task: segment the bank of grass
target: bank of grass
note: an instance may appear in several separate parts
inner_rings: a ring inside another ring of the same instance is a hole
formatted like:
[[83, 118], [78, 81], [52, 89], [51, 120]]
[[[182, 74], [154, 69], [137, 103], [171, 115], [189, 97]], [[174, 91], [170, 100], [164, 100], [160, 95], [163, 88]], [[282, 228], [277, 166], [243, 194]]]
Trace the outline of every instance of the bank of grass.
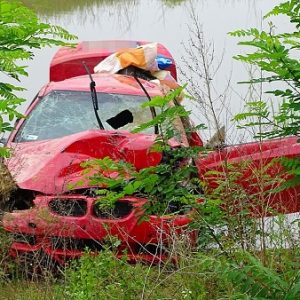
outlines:
[[190, 257], [190, 262], [182, 261], [180, 266], [175, 266], [172, 264], [151, 266], [143, 264], [130, 265], [126, 261], [115, 258], [111, 252], [106, 251], [95, 257], [86, 254], [81, 260], [65, 271], [65, 277], [61, 278], [56, 282], [49, 280], [47, 284], [42, 280], [34, 281], [15, 279], [2, 284], [0, 299], [25, 299], [23, 300], [37, 299], [107, 299], [216, 299], [221, 295], [231, 295], [234, 290], [232, 284], [222, 277], [220, 272], [216, 272], [212, 266], [215, 262], [211, 257]]
[[299, 249], [285, 249], [271, 250], [266, 253], [268, 259], [263, 263], [259, 257], [260, 253], [250, 253], [243, 251], [237, 251], [228, 256], [223, 252], [215, 249], [208, 251], [197, 251], [192, 253], [188, 252], [180, 257], [177, 264], [171, 263], [150, 266], [145, 264], [128, 264], [125, 259], [117, 259], [110, 250], [102, 251], [98, 256], [93, 256], [87, 253], [78, 261], [72, 263], [70, 267], [63, 271], [60, 276], [54, 278], [50, 275], [41, 278], [29, 279], [18, 277], [16, 271], [11, 278], [2, 279], [0, 287], [0, 299], [13, 299], [28, 300], [43, 299], [48, 300], [53, 299], [57, 300], [64, 299], [84, 300], [89, 299], [118, 299], [122, 300], [149, 299], [172, 299], [176, 300], [186, 299], [190, 300], [195, 299], [281, 299], [292, 300], [300, 298], [300, 278], [299, 267], [300, 257]]
[[46, 284], [40, 281], [38, 282], [34, 282], [22, 280], [14, 281], [5, 283], [0, 285], [0, 291], [1, 289], [0, 298], [2, 300], [53, 300], [57, 299], [55, 292], [55, 284]]

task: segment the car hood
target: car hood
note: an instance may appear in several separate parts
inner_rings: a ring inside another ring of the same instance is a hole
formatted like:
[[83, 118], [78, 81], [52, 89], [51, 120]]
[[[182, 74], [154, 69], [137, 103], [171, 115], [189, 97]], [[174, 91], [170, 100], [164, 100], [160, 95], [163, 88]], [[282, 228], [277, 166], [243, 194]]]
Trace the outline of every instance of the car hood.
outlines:
[[150, 166], [157, 165], [161, 160], [161, 154], [150, 150], [155, 140], [156, 135], [134, 134], [124, 131], [89, 130], [87, 131], [56, 139], [21, 143], [9, 145], [13, 148], [13, 155], [7, 162], [7, 166], [20, 188], [27, 189], [47, 194], [60, 194], [70, 190], [70, 183], [76, 183], [82, 179], [82, 169], [79, 164], [89, 159], [109, 157], [115, 160], [122, 160], [133, 164], [138, 170]]

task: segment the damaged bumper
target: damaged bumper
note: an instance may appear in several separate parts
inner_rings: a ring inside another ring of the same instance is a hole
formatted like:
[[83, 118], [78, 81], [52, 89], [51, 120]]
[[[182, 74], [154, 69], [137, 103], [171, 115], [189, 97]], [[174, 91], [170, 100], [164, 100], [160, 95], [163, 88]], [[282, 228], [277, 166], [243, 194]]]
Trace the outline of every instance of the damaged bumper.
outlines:
[[166, 250], [173, 240], [181, 234], [187, 235], [191, 243], [195, 242], [195, 232], [186, 230], [191, 220], [187, 215], [179, 215], [158, 217], [150, 216], [145, 220], [141, 221], [141, 217], [144, 211], [143, 206], [148, 200], [134, 197], [121, 198], [112, 210], [104, 210], [99, 208], [95, 198], [79, 195], [58, 197], [52, 196], [37, 196], [34, 201], [34, 208], [5, 214], [3, 221], [4, 229], [11, 233], [13, 241], [9, 254], [14, 257], [28, 253], [43, 252], [60, 264], [72, 259], [79, 257], [88, 249], [93, 254], [107, 248], [112, 248], [116, 250], [117, 256], [123, 256], [126, 251], [128, 261], [134, 262], [138, 261], [157, 262], [167, 259], [170, 255]]

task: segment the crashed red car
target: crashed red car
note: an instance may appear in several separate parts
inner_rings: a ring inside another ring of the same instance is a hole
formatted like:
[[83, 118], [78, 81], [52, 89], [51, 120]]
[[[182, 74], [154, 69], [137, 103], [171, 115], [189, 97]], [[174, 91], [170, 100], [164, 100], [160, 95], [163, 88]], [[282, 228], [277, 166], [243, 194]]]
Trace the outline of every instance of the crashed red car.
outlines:
[[[115, 236], [119, 241], [118, 249], [120, 256], [126, 248], [129, 260], [134, 261], [141, 259], [152, 262], [163, 259], [163, 248], [167, 247], [173, 234], [185, 232], [191, 220], [189, 215], [178, 214], [161, 217], [153, 215], [147, 221], [139, 222], [143, 207], [147, 200], [136, 197], [126, 197], [118, 201], [110, 215], [100, 210], [96, 202], [96, 197], [90, 185], [77, 187], [73, 184], [83, 179], [81, 163], [89, 159], [109, 157], [114, 160], [122, 160], [133, 164], [137, 170], [150, 166], [158, 165], [163, 159], [163, 153], [149, 151], [158, 133], [156, 128], [149, 128], [146, 132], [135, 134], [129, 132], [132, 128], [153, 118], [153, 111], [141, 110], [141, 104], [153, 96], [162, 94], [160, 86], [153, 82], [122, 74], [93, 74], [94, 87], [98, 97], [98, 111], [102, 129], [95, 115], [95, 99], [92, 99], [90, 91], [92, 82], [87, 70], [91, 70], [101, 61], [119, 49], [125, 47], [134, 47], [145, 44], [145, 42], [128, 41], [104, 41], [100, 42], [83, 42], [73, 49], [60, 49], [53, 59], [50, 68], [50, 82], [42, 88], [27, 110], [27, 118], [18, 122], [8, 141], [8, 146], [13, 149], [13, 156], [7, 161], [7, 165], [19, 188], [12, 196], [11, 212], [6, 214], [3, 220], [4, 229], [11, 233], [14, 240], [10, 250], [12, 256], [42, 252], [59, 263], [63, 263], [66, 259], [80, 256], [86, 248], [96, 251], [103, 249], [107, 243], [108, 237]], [[269, 165], [272, 159], [284, 156], [289, 157], [299, 157], [300, 146], [295, 137], [285, 139], [223, 147], [204, 157], [200, 156], [196, 163], [200, 178], [205, 179], [205, 172], [212, 170], [224, 171], [224, 163], [238, 166], [242, 162], [249, 161], [249, 167], [243, 170], [239, 182], [248, 194], [255, 194], [261, 189], [256, 178], [256, 170], [269, 166], [265, 172], [273, 178], [283, 170], [279, 163]], [[283, 213], [291, 213], [300, 211], [299, 188], [291, 188], [278, 193], [270, 194], [267, 200], [262, 199], [253, 205], [253, 215], [259, 217], [264, 216], [265, 206]], [[176, 80], [175, 62], [165, 46], [158, 44], [158, 54], [168, 59], [172, 62], [168, 69]], [[188, 142], [192, 145], [202, 146], [201, 138], [195, 132]], [[130, 111], [130, 116], [125, 113], [125, 118], [133, 119], [132, 123], [123, 123], [116, 118], [126, 112]], [[217, 187], [217, 178], [211, 177], [208, 181], [208, 186], [213, 189]], [[195, 241], [195, 232], [190, 231], [190, 239]], [[275, 187], [270, 185], [262, 187], [264, 191]], [[114, 122], [122, 124], [116, 130]], [[173, 142], [173, 146], [178, 146], [181, 142]]]
[[[8, 146], [13, 149], [13, 155], [6, 163], [18, 186], [18, 190], [12, 196], [11, 213], [7, 213], [3, 220], [4, 229], [12, 234], [13, 240], [10, 253], [14, 256], [42, 252], [61, 264], [67, 259], [80, 256], [86, 248], [99, 252], [106, 244], [109, 236], [113, 236], [118, 239], [120, 244], [118, 248], [120, 256], [126, 248], [129, 261], [135, 261], [140, 259], [152, 262], [162, 259], [163, 254], [161, 249], [168, 244], [169, 240], [173, 234], [180, 234], [190, 224], [190, 218], [186, 215], [181, 215], [158, 217], [153, 215], [146, 221], [138, 222], [143, 211], [143, 204], [148, 200], [134, 197], [127, 197], [118, 201], [110, 214], [103, 212], [96, 203], [97, 197], [89, 184], [70, 187], [70, 184], [75, 184], [83, 178], [81, 163], [89, 159], [109, 157], [114, 160], [121, 160], [133, 164], [137, 170], [159, 164], [162, 159], [162, 153], [150, 151], [157, 134], [157, 128], [151, 128], [139, 134], [130, 133], [131, 129], [153, 118], [153, 111], [140, 108], [144, 102], [149, 101], [148, 97], [162, 95], [162, 90], [157, 84], [144, 80], [121, 74], [93, 74], [91, 78], [89, 72], [100, 61], [122, 47], [135, 47], [145, 42], [119, 41], [106, 41], [102, 42], [83, 42], [73, 49], [60, 49], [52, 60], [50, 71], [50, 82], [41, 89], [26, 111], [26, 119], [19, 120], [8, 140]], [[172, 62], [168, 69], [176, 79], [175, 62], [165, 46], [158, 44], [157, 53]], [[91, 92], [91, 87], [96, 93], [97, 99], [95, 104], [95, 93]], [[123, 120], [129, 115], [130, 123]], [[98, 116], [94, 115], [97, 103]], [[159, 251], [156, 245], [161, 245]], [[202, 140], [198, 139], [199, 146]], [[193, 231], [190, 236], [194, 238]]]

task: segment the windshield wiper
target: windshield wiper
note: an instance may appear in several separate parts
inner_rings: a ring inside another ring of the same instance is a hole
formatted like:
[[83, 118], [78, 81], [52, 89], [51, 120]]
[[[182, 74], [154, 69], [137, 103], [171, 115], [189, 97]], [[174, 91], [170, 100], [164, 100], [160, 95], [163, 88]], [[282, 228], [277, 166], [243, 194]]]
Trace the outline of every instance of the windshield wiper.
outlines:
[[104, 130], [104, 127], [100, 119], [98, 112], [99, 109], [98, 102], [97, 94], [96, 89], [96, 84], [92, 77], [92, 76], [85, 62], [83, 61], [82, 63], [86, 71], [90, 78], [90, 88], [92, 101], [95, 114], [98, 124], [100, 129]]
[[[151, 98], [149, 94], [145, 88], [142, 83], [136, 75], [136, 73], [134, 73], [134, 78], [140, 86], [143, 91], [147, 97], [150, 102], [151, 100]], [[152, 114], [152, 118], [155, 118], [156, 116], [156, 112], [154, 108], [155, 107], [150, 107], [151, 113]], [[157, 124], [155, 124], [155, 134], [158, 134], [159, 133], [159, 129]]]

